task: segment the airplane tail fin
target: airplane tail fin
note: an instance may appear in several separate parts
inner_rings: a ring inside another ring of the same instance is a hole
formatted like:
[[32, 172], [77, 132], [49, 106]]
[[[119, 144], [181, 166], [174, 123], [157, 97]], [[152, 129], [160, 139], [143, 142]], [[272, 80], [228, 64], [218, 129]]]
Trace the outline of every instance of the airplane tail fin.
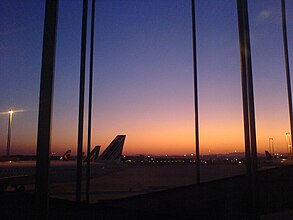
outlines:
[[67, 150], [61, 158], [60, 156], [60, 160], [65, 160], [66, 161], [70, 159], [71, 149], [69, 150]]
[[271, 160], [273, 159], [273, 156], [268, 152], [270, 151], [265, 151], [266, 159]]
[[106, 161], [104, 160], [111, 161], [115, 161], [119, 160], [122, 154], [122, 152], [126, 136], [127, 135], [117, 135], [115, 138], [105, 150], [101, 155], [99, 158], [99, 160]]
[[95, 147], [90, 153], [90, 155], [85, 158], [83, 162], [88, 162], [86, 161], [90, 160], [90, 162], [92, 162], [98, 159], [99, 154], [100, 150], [100, 146], [95, 146]]

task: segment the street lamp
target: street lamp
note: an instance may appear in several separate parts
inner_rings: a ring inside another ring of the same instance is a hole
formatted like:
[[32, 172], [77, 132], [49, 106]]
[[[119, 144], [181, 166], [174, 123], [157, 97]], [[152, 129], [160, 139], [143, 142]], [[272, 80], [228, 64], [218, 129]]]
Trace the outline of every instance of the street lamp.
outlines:
[[10, 109], [9, 111], [1, 112], [0, 111], [0, 115], [7, 115], [7, 113], [9, 117], [8, 124], [8, 130], [7, 141], [7, 145], [6, 156], [9, 157], [10, 155], [11, 138], [11, 132], [12, 124], [13, 114], [21, 112], [25, 112], [26, 110], [21, 109], [15, 110]]
[[10, 152], [11, 138], [11, 133], [12, 121], [14, 112], [13, 110], [9, 110], [8, 113], [9, 117], [8, 124], [8, 129], [7, 144], [7, 149], [6, 156], [8, 157], [10, 156]]
[[286, 138], [287, 146], [287, 150], [288, 156], [291, 156], [292, 154], [292, 147], [291, 138], [291, 134], [290, 133], [286, 133]]

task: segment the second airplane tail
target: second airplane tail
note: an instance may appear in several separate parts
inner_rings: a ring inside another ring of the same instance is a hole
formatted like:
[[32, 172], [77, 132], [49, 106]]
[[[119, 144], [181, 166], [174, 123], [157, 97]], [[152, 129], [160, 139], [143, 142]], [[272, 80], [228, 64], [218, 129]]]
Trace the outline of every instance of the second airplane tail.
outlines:
[[95, 147], [90, 153], [90, 155], [85, 158], [83, 162], [88, 162], [86, 161], [90, 160], [90, 162], [92, 162], [98, 159], [99, 154], [100, 150], [100, 146], [95, 146]]
[[273, 156], [268, 152], [270, 151], [265, 151], [266, 158], [267, 160], [271, 160], [274, 159]]
[[66, 161], [70, 159], [71, 151], [72, 150], [67, 150], [61, 158], [60, 156], [60, 160], [65, 160]]

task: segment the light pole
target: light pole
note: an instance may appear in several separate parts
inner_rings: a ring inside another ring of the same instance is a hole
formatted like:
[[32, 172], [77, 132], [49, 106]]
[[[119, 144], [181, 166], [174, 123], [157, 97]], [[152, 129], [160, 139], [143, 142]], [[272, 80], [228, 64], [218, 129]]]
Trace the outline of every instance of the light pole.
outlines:
[[9, 110], [8, 113], [9, 117], [8, 124], [8, 129], [7, 144], [7, 149], [6, 156], [8, 157], [10, 156], [10, 152], [11, 138], [11, 133], [12, 121], [14, 112], [13, 110]]
[[287, 146], [287, 150], [288, 156], [292, 156], [292, 146], [291, 139], [291, 135], [288, 131], [288, 133], [286, 133], [286, 138]]

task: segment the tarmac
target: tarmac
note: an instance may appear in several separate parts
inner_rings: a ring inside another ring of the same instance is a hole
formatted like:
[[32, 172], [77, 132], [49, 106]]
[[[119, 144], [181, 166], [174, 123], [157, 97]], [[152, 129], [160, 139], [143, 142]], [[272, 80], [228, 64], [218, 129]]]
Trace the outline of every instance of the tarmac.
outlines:
[[[78, 203], [62, 199], [50, 198], [49, 219], [159, 219], [163, 218], [174, 219], [293, 219], [293, 166], [286, 166], [277, 168], [265, 170], [258, 173], [258, 178], [256, 206], [252, 209], [250, 205], [251, 199], [246, 175], [240, 175], [202, 183], [198, 185], [194, 184], [171, 188], [148, 193], [142, 193], [138, 195], [116, 199], [99, 200], [93, 204]], [[1, 213], [1, 219], [30, 219], [34, 218], [34, 195], [31, 193], [20, 193], [6, 192], [1, 195], [0, 201]]]
[[[103, 176], [95, 177], [91, 179], [90, 193], [90, 200], [92, 204], [100, 200], [110, 200], [117, 199], [154, 192], [161, 191], [178, 187], [191, 185], [196, 183], [196, 169], [195, 164], [154, 164], [156, 165], [148, 164], [141, 164], [137, 165], [131, 165], [129, 166]], [[205, 165], [201, 166], [201, 181], [206, 182], [214, 180], [221, 179], [237, 175], [245, 174], [245, 165], [237, 165]], [[50, 188], [52, 197], [74, 201], [75, 199], [75, 182], [70, 182], [66, 183], [61, 183], [51, 184]], [[85, 181], [83, 181], [83, 189], [85, 189]]]

